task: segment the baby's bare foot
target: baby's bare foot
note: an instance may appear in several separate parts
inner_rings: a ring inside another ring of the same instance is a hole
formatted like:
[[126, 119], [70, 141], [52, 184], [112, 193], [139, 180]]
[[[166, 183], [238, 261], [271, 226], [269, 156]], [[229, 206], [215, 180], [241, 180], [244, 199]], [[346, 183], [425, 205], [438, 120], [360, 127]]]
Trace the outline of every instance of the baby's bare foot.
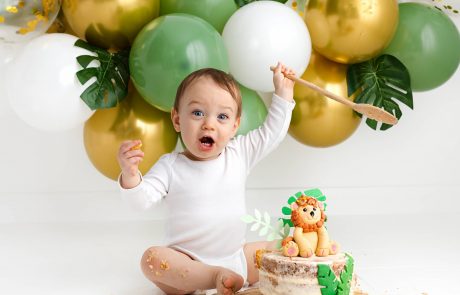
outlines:
[[234, 272], [227, 269], [222, 269], [218, 274], [216, 278], [216, 284], [217, 294], [222, 295], [231, 295], [235, 293], [237, 291], [242, 288], [244, 281], [244, 279], [239, 275]]

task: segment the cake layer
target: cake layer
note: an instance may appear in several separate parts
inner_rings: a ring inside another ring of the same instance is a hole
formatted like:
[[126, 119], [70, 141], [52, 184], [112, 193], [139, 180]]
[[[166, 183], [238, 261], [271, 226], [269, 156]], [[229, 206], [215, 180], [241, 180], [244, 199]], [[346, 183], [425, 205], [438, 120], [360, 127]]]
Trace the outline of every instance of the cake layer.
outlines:
[[318, 265], [322, 265], [330, 267], [330, 268], [337, 278], [339, 278], [345, 267], [349, 258], [343, 253], [322, 257], [313, 256], [309, 258], [295, 257], [286, 257], [278, 252], [267, 252], [260, 253], [257, 262], [259, 269], [260, 291], [264, 294], [282, 295], [286, 294], [307, 295], [321, 295], [321, 288], [324, 288], [318, 282]]

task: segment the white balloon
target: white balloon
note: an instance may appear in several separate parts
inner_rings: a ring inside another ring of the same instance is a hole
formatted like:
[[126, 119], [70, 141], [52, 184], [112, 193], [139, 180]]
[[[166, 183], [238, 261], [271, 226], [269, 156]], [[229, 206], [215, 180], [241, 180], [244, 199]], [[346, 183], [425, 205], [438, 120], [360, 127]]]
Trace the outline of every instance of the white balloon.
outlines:
[[34, 128], [46, 131], [57, 131], [71, 129], [85, 122], [94, 112], [84, 102], [80, 97], [85, 88], [94, 82], [94, 77], [82, 86], [76, 76], [76, 72], [82, 68], [76, 61], [76, 57], [82, 55], [95, 55], [93, 53], [73, 45], [78, 38], [67, 34], [46, 34], [30, 41], [17, 55], [9, 65], [6, 86], [7, 93], [11, 107], [20, 118]]
[[290, 7], [274, 1], [257, 1], [244, 6], [235, 12], [225, 25], [222, 36], [228, 53], [230, 72], [241, 84], [256, 91], [269, 92], [274, 90], [272, 74], [269, 66], [275, 66], [278, 61], [293, 69], [299, 77], [307, 68], [311, 53], [311, 42], [308, 30], [302, 18]]

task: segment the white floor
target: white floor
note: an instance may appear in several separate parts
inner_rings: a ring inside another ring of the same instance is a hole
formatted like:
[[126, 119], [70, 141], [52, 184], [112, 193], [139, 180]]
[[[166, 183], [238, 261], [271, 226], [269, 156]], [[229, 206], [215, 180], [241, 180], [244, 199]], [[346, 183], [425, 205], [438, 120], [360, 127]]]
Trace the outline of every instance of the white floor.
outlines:
[[[162, 238], [162, 224], [158, 222], [140, 221], [138, 222], [84, 223], [0, 224], [0, 294], [5, 295], [65, 295], [69, 294], [94, 295], [152, 295], [161, 293], [144, 278], [139, 269], [139, 260], [142, 253], [147, 247], [160, 243]], [[429, 215], [331, 216], [327, 224], [332, 238], [340, 242], [344, 250], [354, 255], [356, 263], [356, 271], [360, 277], [364, 288], [371, 294], [411, 295], [460, 294], [459, 270], [460, 256], [460, 239], [459, 235], [460, 215], [450, 216], [442, 216], [434, 211]], [[252, 233], [248, 235], [248, 240], [257, 240]]]

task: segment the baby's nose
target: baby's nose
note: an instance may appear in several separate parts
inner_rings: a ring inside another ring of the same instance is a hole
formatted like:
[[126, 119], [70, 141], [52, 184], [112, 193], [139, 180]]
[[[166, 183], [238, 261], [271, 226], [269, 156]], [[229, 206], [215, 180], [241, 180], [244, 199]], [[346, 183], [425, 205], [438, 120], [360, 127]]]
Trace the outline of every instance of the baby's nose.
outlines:
[[203, 123], [202, 128], [204, 130], [214, 130], [214, 123], [212, 119], [210, 118], [206, 118]]

